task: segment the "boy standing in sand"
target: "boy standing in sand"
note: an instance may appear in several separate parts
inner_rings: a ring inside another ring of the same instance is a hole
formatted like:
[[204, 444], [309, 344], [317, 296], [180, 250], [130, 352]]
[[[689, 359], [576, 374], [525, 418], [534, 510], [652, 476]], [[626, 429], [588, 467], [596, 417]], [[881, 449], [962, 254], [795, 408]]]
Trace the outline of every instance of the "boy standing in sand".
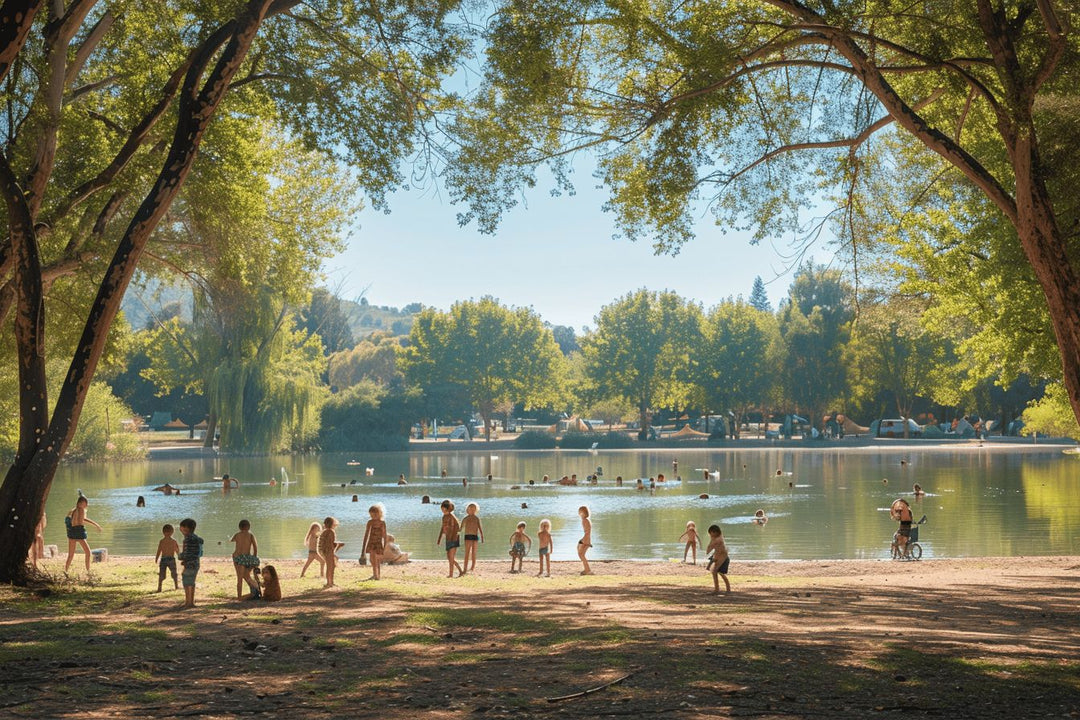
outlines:
[[443, 515], [440, 532], [436, 544], [440, 544], [445, 536], [445, 546], [449, 567], [448, 577], [453, 577], [454, 569], [458, 570], [460, 578], [466, 572], [455, 560], [456, 553], [459, 546], [460, 521], [453, 515], [454, 505], [450, 500], [444, 500], [440, 505]]
[[195, 607], [194, 597], [196, 580], [200, 567], [200, 559], [203, 553], [203, 539], [195, 534], [196, 520], [186, 517], [180, 524], [181, 532], [184, 536], [182, 549], [179, 556], [183, 569], [181, 576], [185, 594], [185, 602], [183, 607], [188, 608]]
[[464, 537], [464, 552], [463, 567], [466, 572], [475, 570], [478, 542], [483, 542], [484, 536], [481, 522], [478, 516], [478, 505], [474, 503], [469, 503], [466, 508], [466, 516], [461, 522], [461, 532]]
[[[511, 547], [509, 552], [511, 559], [511, 573], [517, 573], [523, 571], [523, 560], [528, 551], [526, 542], [531, 549], [532, 540], [525, 532], [527, 526], [525, 522], [519, 522], [515, 532], [510, 536], [509, 540]], [[516, 562], [518, 569], [514, 569]]]
[[711, 568], [714, 584], [713, 594], [719, 594], [719, 579], [722, 578], [726, 588], [726, 592], [730, 593], [731, 587], [727, 576], [730, 560], [720, 526], [713, 524], [708, 529], [710, 540], [706, 553], [712, 553]]
[[155, 558], [159, 568], [159, 581], [157, 592], [162, 592], [162, 586], [166, 575], [170, 570], [174, 583], [174, 589], [179, 589], [176, 559], [176, 555], [181, 551], [177, 541], [173, 538], [174, 530], [172, 524], [165, 524], [162, 529], [163, 536], [159, 542]]
[[326, 581], [324, 588], [334, 587], [334, 577], [337, 561], [336, 551], [339, 547], [336, 538], [336, 529], [339, 522], [333, 517], [327, 516], [324, 521], [322, 532], [319, 537], [319, 551], [325, 561]]
[[546, 563], [546, 574], [550, 578], [550, 569], [551, 555], [553, 552], [553, 541], [551, 533], [551, 524], [550, 520], [545, 518], [539, 523], [538, 540], [539, 571], [537, 577], [544, 573]]
[[239, 522], [239, 531], [229, 540], [236, 545], [232, 555], [237, 578], [237, 600], [243, 599], [242, 587], [246, 581], [251, 590], [251, 599], [256, 600], [261, 597], [261, 589], [258, 575], [251, 571], [258, 568], [261, 562], [258, 557], [257, 541], [255, 537], [250, 531], [250, 524], [248, 520], [244, 519]]

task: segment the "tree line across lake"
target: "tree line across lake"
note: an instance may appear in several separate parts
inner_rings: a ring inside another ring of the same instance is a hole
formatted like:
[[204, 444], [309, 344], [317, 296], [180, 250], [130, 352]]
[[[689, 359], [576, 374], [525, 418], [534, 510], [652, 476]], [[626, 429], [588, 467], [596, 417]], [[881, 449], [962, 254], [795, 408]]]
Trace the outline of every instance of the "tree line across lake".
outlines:
[[[168, 408], [189, 425], [210, 418], [207, 443], [217, 434], [222, 448], [246, 453], [320, 448], [329, 451], [403, 448], [415, 426], [444, 429], [479, 418], [483, 427], [524, 415], [545, 426], [573, 414], [609, 425], [635, 424], [640, 428], [672, 418], [717, 414], [739, 421], [769, 413], [797, 413], [823, 431], [825, 415], [841, 412], [865, 424], [878, 417], [934, 417], [939, 421], [974, 413], [1005, 427], [1027, 410], [1028, 429], [1067, 434], [1071, 414], [1056, 390], [1023, 374], [1013, 378], [981, 375], [953, 326], [940, 330], [924, 321], [925, 301], [856, 292], [841, 272], [808, 263], [801, 267], [774, 310], [759, 277], [746, 300], [739, 295], [708, 309], [671, 291], [635, 290], [601, 308], [593, 326], [578, 334], [572, 328], [547, 324], [532, 310], [505, 306], [490, 297], [456, 303], [450, 308], [380, 308], [381, 313], [410, 328], [409, 333], [365, 332], [371, 323], [357, 323], [370, 306], [343, 301], [321, 288], [304, 307], [260, 326], [258, 313], [233, 313], [235, 326], [214, 321], [213, 308], [199, 298], [185, 310], [175, 301], [131, 335], [127, 356], [109, 380], [117, 404], [142, 415]], [[231, 338], [252, 335], [251, 358], [221, 351]], [[103, 416], [87, 421], [85, 432], [98, 437]]]

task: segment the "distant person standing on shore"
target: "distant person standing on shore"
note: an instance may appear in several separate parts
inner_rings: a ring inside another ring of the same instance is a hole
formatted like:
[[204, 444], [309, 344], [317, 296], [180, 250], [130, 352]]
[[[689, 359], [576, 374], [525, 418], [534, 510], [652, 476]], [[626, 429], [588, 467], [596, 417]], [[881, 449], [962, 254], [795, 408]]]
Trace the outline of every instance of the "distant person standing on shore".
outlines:
[[326, 582], [324, 588], [334, 587], [334, 574], [337, 562], [336, 551], [339, 546], [336, 540], [336, 529], [339, 522], [333, 517], [327, 516], [324, 521], [322, 532], [319, 537], [319, 551], [325, 563]]
[[459, 571], [459, 577], [465, 574], [465, 570], [455, 559], [457, 549], [460, 545], [460, 523], [453, 513], [454, 505], [450, 500], [444, 500], [440, 505], [443, 515], [440, 532], [436, 542], [437, 545], [441, 544], [445, 537], [445, 547], [449, 569], [448, 577], [452, 578], [455, 568]]
[[183, 569], [181, 574], [185, 595], [184, 608], [191, 608], [195, 607], [194, 595], [197, 575], [200, 569], [200, 559], [203, 554], [203, 539], [195, 534], [196, 521], [190, 518], [186, 518], [180, 522], [180, 528], [184, 538], [181, 552], [179, 556]]
[[469, 503], [466, 508], [466, 515], [461, 522], [461, 532], [464, 537], [464, 550], [463, 567], [465, 572], [475, 571], [478, 543], [483, 542], [484, 538], [482, 524], [478, 515], [478, 505], [474, 503]]

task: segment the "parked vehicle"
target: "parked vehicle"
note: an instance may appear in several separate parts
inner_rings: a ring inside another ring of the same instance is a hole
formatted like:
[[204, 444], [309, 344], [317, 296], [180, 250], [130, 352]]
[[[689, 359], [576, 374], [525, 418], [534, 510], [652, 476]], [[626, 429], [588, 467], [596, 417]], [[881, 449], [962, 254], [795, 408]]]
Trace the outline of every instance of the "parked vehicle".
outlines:
[[907, 426], [907, 437], [921, 437], [923, 433], [923, 427], [910, 418], [904, 419], [883, 419], [878, 422], [875, 435], [876, 437], [899, 438], [905, 437], [905, 422]]

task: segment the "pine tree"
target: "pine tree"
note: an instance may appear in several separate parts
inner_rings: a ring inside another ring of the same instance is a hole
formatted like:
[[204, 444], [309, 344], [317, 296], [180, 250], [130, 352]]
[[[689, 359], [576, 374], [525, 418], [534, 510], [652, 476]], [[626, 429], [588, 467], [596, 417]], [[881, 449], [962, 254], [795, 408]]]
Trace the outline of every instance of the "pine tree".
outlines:
[[770, 313], [772, 312], [772, 308], [767, 296], [763, 280], [759, 275], [755, 278], [749, 300], [751, 306], [760, 311]]

